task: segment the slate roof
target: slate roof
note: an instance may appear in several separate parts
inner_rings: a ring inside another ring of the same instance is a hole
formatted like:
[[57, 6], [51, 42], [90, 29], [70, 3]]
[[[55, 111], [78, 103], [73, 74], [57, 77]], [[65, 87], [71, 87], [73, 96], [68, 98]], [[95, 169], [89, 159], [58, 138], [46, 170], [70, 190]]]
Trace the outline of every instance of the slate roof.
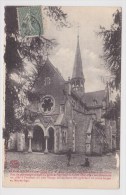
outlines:
[[42, 85], [43, 87], [43, 77], [46, 75], [51, 74], [49, 75], [54, 75], [54, 71], [56, 73], [58, 80], [61, 86], [64, 87], [65, 80], [64, 79], [58, 69], [54, 67], [54, 66], [50, 61], [48, 58], [47, 59], [44, 65], [40, 68], [38, 76], [38, 78], [36, 78], [36, 80], [34, 84], [33, 89], [30, 91], [34, 93], [42, 91], [41, 90]]
[[48, 64], [50, 66], [55, 70], [62, 81], [65, 82], [65, 81], [59, 70], [56, 68], [55, 67], [51, 62], [49, 59], [48, 57], [45, 63], [46, 66]]
[[95, 99], [97, 101], [97, 105], [102, 105], [102, 101], [104, 100], [105, 96], [105, 90], [102, 90], [98, 91], [85, 93], [84, 98], [84, 102], [85, 102], [87, 106], [93, 106], [93, 100]]
[[[40, 68], [38, 76], [31, 91], [29, 92], [28, 97], [30, 101], [37, 99], [39, 100], [40, 96], [43, 96], [49, 94], [53, 96], [53, 97], [57, 97], [59, 103], [65, 101], [64, 98], [65, 98], [64, 93], [64, 87], [65, 81], [61, 74], [60, 73], [57, 68], [56, 69], [52, 63], [51, 63], [49, 59], [48, 58], [44, 65]], [[52, 80], [51, 81], [50, 85], [46, 86], [44, 85], [44, 81], [46, 77], [48, 77]]]

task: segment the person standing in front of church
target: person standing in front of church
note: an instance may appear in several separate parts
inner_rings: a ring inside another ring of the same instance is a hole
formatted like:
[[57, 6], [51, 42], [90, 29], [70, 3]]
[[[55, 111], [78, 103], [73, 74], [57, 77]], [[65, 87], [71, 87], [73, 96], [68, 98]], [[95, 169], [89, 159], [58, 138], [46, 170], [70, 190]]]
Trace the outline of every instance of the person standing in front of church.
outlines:
[[67, 166], [70, 166], [71, 156], [72, 158], [72, 153], [71, 149], [69, 149], [66, 154], [68, 162], [67, 160]]

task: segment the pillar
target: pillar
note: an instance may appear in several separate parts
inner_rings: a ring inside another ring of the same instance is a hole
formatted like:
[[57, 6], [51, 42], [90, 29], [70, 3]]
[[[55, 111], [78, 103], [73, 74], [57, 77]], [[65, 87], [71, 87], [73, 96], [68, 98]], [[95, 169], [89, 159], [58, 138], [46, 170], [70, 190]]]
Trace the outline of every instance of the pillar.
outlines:
[[57, 133], [58, 135], [57, 128], [56, 131], [54, 133], [54, 152], [57, 153], [58, 151], [58, 149], [57, 144], [58, 146], [57, 140], [58, 142], [57, 137]]
[[48, 137], [46, 135], [45, 140], [45, 149], [44, 153], [48, 153]]
[[75, 152], [75, 123], [73, 126], [73, 152]]
[[62, 151], [62, 135], [61, 126], [59, 129], [59, 151]]
[[32, 152], [31, 143], [31, 139], [33, 138], [29, 137], [29, 146], [28, 151], [29, 153]]

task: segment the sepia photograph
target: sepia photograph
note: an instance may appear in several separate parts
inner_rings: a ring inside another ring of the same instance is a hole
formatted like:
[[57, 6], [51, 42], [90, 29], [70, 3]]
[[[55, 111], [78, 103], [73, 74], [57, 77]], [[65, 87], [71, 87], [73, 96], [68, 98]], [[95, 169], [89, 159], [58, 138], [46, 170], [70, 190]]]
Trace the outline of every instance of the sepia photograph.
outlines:
[[121, 51], [122, 45], [121, 41], [122, 29], [122, 11], [121, 7], [73, 6], [44, 6], [5, 6], [4, 9], [4, 74], [5, 79], [4, 88], [4, 106], [3, 139], [4, 143], [3, 182], [3, 187], [31, 187], [72, 188], [119, 189], [120, 185], [120, 116], [121, 94]]

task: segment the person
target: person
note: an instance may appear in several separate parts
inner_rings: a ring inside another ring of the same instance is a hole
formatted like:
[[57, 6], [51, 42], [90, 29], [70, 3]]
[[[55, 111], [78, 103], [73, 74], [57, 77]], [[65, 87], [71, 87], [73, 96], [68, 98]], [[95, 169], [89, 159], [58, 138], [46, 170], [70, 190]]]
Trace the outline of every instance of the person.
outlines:
[[85, 158], [85, 163], [83, 164], [81, 164], [81, 166], [88, 167], [90, 166], [90, 163], [88, 158]]
[[67, 166], [70, 166], [71, 156], [72, 158], [72, 153], [71, 149], [69, 149], [66, 154], [68, 162], [67, 161]]

